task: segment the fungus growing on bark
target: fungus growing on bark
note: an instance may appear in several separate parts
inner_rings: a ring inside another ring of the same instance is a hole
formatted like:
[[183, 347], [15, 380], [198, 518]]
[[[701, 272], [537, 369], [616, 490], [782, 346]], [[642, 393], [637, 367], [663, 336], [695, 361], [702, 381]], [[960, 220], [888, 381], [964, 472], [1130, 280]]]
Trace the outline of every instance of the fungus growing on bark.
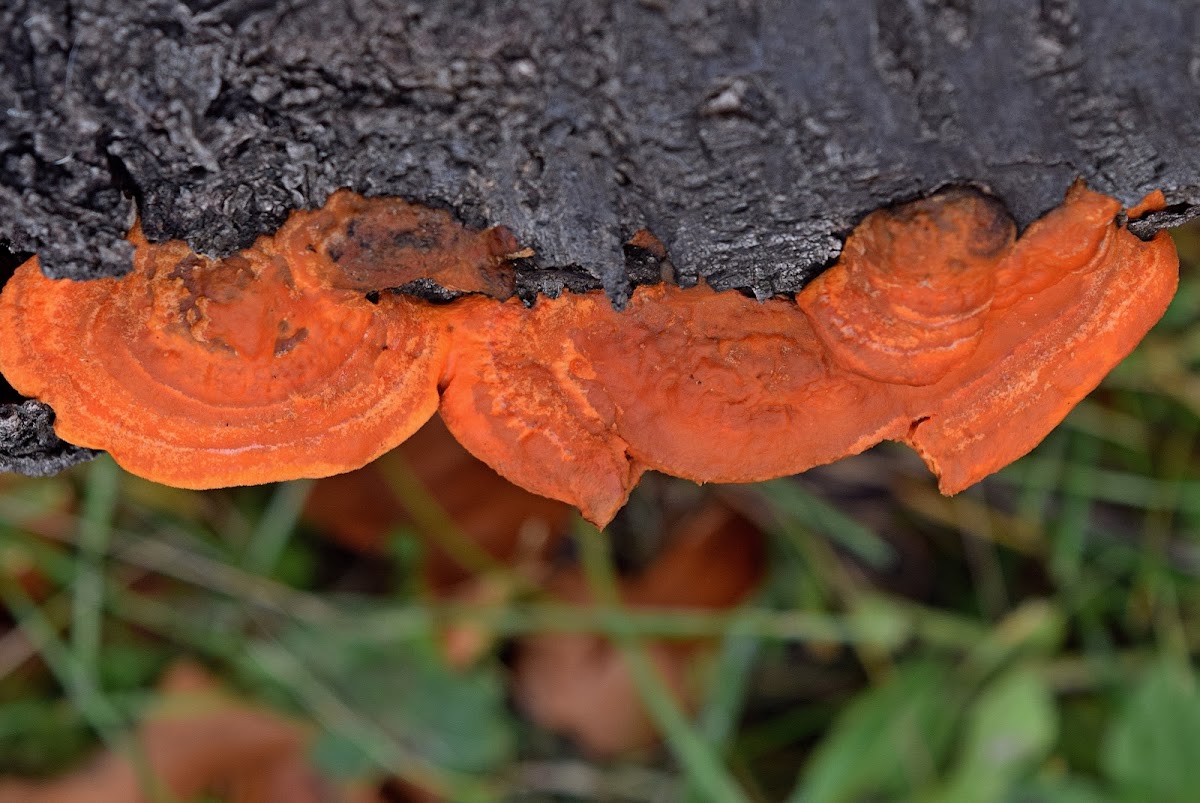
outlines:
[[942, 493], [955, 494], [1020, 457], [1037, 445], [1136, 345], [1165, 312], [1178, 282], [1178, 258], [1169, 235], [1163, 231], [1146, 243], [1113, 222], [1121, 204], [1077, 185], [1068, 195], [1067, 202], [1030, 226], [998, 268], [996, 292], [981, 341], [970, 359], [935, 384], [909, 392], [905, 400], [912, 424], [902, 440], [915, 448], [938, 478]]
[[207, 488], [333, 474], [356, 468], [403, 441], [433, 414], [438, 404], [437, 383], [445, 357], [445, 338], [439, 325], [426, 314], [430, 307], [415, 299], [387, 294], [373, 304], [360, 293], [329, 288], [280, 253], [268, 237], [242, 253], [217, 261], [195, 255], [180, 241], [151, 246], [134, 230], [134, 270], [124, 278], [80, 282], [46, 280], [34, 259], [19, 268], [4, 290], [0, 313], [0, 358], [6, 378], [25, 394], [47, 402], [57, 410], [56, 431], [67, 442], [107, 450], [126, 469], [155, 481], [186, 488]]
[[1139, 219], [1150, 213], [1164, 210], [1168, 205], [1165, 195], [1162, 190], [1154, 190], [1141, 199], [1138, 203], [1128, 209], [1126, 214], [1128, 219], [1133, 220]]
[[[973, 191], [953, 190], [867, 216], [849, 237], [840, 260], [792, 299], [757, 301], [739, 294], [664, 284], [639, 287], [619, 312], [601, 292], [566, 294], [525, 307], [492, 280], [511, 274], [507, 259], [523, 252], [502, 228], [472, 235], [444, 214], [398, 202], [335, 193], [327, 210], [297, 213], [271, 238], [219, 263], [194, 255], [181, 242], [150, 246], [135, 230], [135, 269], [128, 277], [77, 284], [44, 279], [32, 261], [21, 268], [0, 297], [0, 366], [15, 388], [54, 406], [64, 440], [106, 450], [134, 472], [173, 485], [204, 487], [329, 474], [356, 468], [407, 437], [439, 407], [449, 429], [468, 450], [519, 486], [575, 505], [597, 525], [609, 521], [647, 468], [702, 482], [747, 482], [796, 473], [893, 438], [911, 444], [940, 479], [943, 492], [954, 493], [1027, 452], [1131, 349], [1165, 310], [1176, 285], [1177, 257], [1165, 232], [1145, 243], [1115, 223], [1119, 202], [1076, 185], [1062, 204], [1015, 239], [1014, 225], [999, 204]], [[453, 291], [482, 293], [437, 306], [391, 292], [369, 301], [364, 294], [431, 276]], [[647, 231], [642, 247], [662, 248]]]
[[775, 299], [760, 303], [735, 293], [663, 285], [638, 288], [624, 312], [616, 312], [599, 297], [564, 296], [525, 310], [510, 305], [483, 315], [457, 340], [440, 410], [463, 444], [515, 483], [577, 505], [591, 521], [608, 522], [646, 468], [701, 482], [748, 482], [797, 473], [894, 438], [912, 444], [939, 478], [943, 492], [955, 493], [1027, 452], [1128, 353], [1164, 311], [1176, 287], [1177, 257], [1166, 233], [1146, 243], [1114, 225], [1118, 202], [1077, 185], [1063, 205], [1032, 226], [1019, 241], [1004, 209], [973, 192], [954, 191], [868, 216], [848, 239], [841, 260], [791, 301]]

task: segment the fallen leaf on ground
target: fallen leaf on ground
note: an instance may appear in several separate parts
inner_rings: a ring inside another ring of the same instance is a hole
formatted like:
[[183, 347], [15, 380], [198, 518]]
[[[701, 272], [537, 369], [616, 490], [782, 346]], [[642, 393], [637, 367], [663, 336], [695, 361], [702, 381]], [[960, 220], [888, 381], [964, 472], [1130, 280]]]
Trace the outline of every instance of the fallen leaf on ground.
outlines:
[[[564, 534], [572, 513], [568, 505], [533, 494], [517, 487], [466, 451], [452, 436], [440, 419], [433, 419], [397, 449], [364, 468], [318, 481], [312, 490], [304, 514], [308, 520], [346, 546], [369, 554], [384, 554], [389, 536], [406, 527], [422, 540], [425, 581], [434, 593], [446, 593], [475, 573], [472, 568], [453, 556], [439, 538], [451, 526], [494, 560], [507, 565], [532, 555], [546, 555]], [[404, 490], [389, 478], [397, 472], [416, 481], [416, 499], [401, 499]]]
[[[571, 736], [586, 752], [598, 756], [610, 756], [651, 747], [658, 742], [659, 734], [644, 706], [620, 650], [603, 635], [547, 633], [520, 640], [514, 672], [515, 697], [531, 718], [542, 726]], [[723, 610], [737, 605], [757, 586], [764, 569], [764, 539], [758, 528], [720, 504], [711, 503], [677, 524], [663, 553], [639, 575], [621, 581], [621, 599], [626, 608], [694, 609]], [[664, 640], [644, 641], [648, 654], [675, 696], [687, 710], [696, 707], [698, 690], [693, 672], [716, 645], [706, 639]], [[549, 581], [548, 590], [562, 601], [591, 606], [595, 600], [579, 567], [565, 568]]]
[[[167, 792], [171, 799], [189, 801], [203, 794], [218, 794], [229, 803], [323, 803], [334, 800], [344, 803], [382, 803], [378, 794], [367, 787], [339, 785], [321, 778], [304, 759], [310, 736], [306, 727], [265, 709], [244, 702], [220, 690], [213, 679], [195, 665], [181, 662], [169, 670], [160, 687], [161, 697], [136, 732], [136, 745], [160, 790]], [[103, 753], [81, 769], [62, 778], [40, 781], [0, 780], [0, 803], [152, 803], [156, 798], [147, 791], [128, 754], [109, 752]]]

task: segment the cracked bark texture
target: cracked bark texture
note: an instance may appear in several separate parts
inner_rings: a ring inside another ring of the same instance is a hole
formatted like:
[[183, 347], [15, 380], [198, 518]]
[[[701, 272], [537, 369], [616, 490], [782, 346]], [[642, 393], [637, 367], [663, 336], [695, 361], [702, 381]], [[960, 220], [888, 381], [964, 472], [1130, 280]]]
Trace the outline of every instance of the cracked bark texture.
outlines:
[[[339, 186], [450, 209], [469, 226], [505, 225], [537, 255], [520, 266], [523, 295], [600, 286], [620, 305], [634, 282], [657, 271], [621, 244], [643, 226], [665, 242], [679, 278], [766, 296], [794, 292], [838, 257], [842, 237], [871, 210], [955, 184], [976, 185], [1000, 198], [1023, 226], [1057, 204], [1076, 177], [1130, 205], [1155, 188], [1164, 190], [1169, 208], [1137, 223], [1141, 237], [1189, 216], [1200, 199], [1200, 3], [1154, 0], [469, 0], [5, 0], [0, 17], [0, 244], [13, 254], [37, 253], [48, 276], [81, 278], [120, 274], [131, 262], [125, 234], [137, 211], [151, 240], [181, 238], [206, 255], [223, 256], [274, 230], [292, 209], [318, 206]], [[30, 428], [0, 431], [0, 456], [28, 447]], [[52, 444], [44, 450], [50, 466], [63, 448]]]

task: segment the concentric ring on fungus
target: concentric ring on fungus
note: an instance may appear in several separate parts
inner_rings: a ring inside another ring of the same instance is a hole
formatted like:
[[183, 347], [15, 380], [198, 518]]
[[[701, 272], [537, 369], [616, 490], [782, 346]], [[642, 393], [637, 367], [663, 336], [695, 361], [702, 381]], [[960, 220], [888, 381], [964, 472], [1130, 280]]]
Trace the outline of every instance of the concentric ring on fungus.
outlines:
[[413, 298], [389, 294], [372, 303], [361, 293], [331, 290], [278, 251], [267, 237], [240, 254], [216, 262], [196, 255], [181, 242], [150, 246], [136, 229], [129, 237], [136, 247], [133, 272], [122, 278], [81, 282], [45, 280], [34, 259], [19, 268], [0, 298], [0, 356], [6, 377], [26, 394], [57, 406], [55, 430], [66, 441], [108, 450], [119, 463], [135, 474], [178, 487], [209, 488], [339, 473], [372, 460], [413, 434], [438, 409], [437, 381], [445, 364], [447, 343], [437, 310]]
[[[80, 283], [44, 279], [34, 259], [20, 268], [0, 297], [0, 368], [17, 390], [51, 404], [63, 440], [108, 451], [125, 467], [152, 480], [195, 489], [351, 471], [402, 441], [438, 409], [462, 445], [519, 486], [575, 505], [597, 525], [611, 520], [645, 469], [701, 481], [744, 482], [796, 473], [894, 438], [911, 444], [939, 477], [943, 492], [955, 493], [1029, 451], [1131, 349], [1162, 314], [1175, 290], [1178, 262], [1165, 232], [1145, 243], [1115, 223], [1120, 203], [1076, 184], [1067, 200], [1019, 237], [1001, 205], [973, 191], [953, 190], [867, 216], [848, 238], [841, 259], [794, 298], [758, 302], [737, 293], [663, 285], [638, 287], [620, 312], [599, 291], [539, 299], [531, 308], [510, 297], [516, 241], [503, 227], [470, 233], [445, 213], [339, 191], [322, 210], [295, 213], [278, 232], [239, 254], [217, 262], [195, 255], [183, 243], [150, 244], [134, 229], [135, 266], [127, 277]], [[473, 295], [440, 305], [382, 291], [416, 279]]]

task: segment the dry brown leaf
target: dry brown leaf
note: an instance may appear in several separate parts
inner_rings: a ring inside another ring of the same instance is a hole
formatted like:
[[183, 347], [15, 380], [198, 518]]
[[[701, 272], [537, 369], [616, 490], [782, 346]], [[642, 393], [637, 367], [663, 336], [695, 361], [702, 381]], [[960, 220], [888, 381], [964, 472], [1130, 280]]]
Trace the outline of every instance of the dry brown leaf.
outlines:
[[[585, 751], [597, 756], [610, 756], [653, 746], [660, 736], [644, 707], [621, 653], [607, 638], [599, 635], [551, 633], [528, 637], [519, 642], [513, 680], [517, 699], [534, 721], [547, 728], [570, 735]], [[683, 520], [673, 531], [665, 551], [640, 575], [621, 581], [621, 599], [631, 608], [674, 608], [720, 610], [739, 604], [757, 585], [764, 569], [764, 543], [761, 531], [725, 507], [712, 503]], [[697, 702], [694, 670], [714, 647], [710, 640], [692, 639], [683, 641], [646, 641], [647, 652], [677, 699], [690, 711]], [[593, 599], [581, 570], [574, 567], [562, 571], [548, 583], [550, 591], [565, 601], [591, 605]]]
[[[311, 733], [301, 725], [262, 708], [247, 704], [220, 690], [208, 673], [191, 663], [179, 663], [169, 670], [160, 686], [161, 698], [137, 731], [136, 742], [159, 785], [175, 800], [188, 801], [204, 793], [218, 793], [231, 803], [383, 803], [378, 794], [369, 788], [338, 785], [320, 777], [304, 758]], [[147, 795], [127, 755], [104, 752], [80, 770], [61, 778], [41, 782], [0, 780], [0, 803], [150, 803], [154, 798]]]
[[469, 453], [453, 437], [436, 417], [396, 450], [362, 469], [318, 481], [312, 490], [304, 513], [307, 519], [348, 547], [372, 554], [383, 554], [387, 536], [401, 526], [411, 526], [425, 547], [424, 568], [426, 584], [437, 595], [453, 594], [457, 586], [473, 576], [472, 567], [464, 566], [439, 545], [438, 539], [401, 500], [385, 474], [389, 462], [412, 474], [431, 501], [462, 535], [469, 537], [479, 549], [498, 562], [534, 571], [559, 541], [571, 519], [568, 505], [529, 493], [507, 481]]

